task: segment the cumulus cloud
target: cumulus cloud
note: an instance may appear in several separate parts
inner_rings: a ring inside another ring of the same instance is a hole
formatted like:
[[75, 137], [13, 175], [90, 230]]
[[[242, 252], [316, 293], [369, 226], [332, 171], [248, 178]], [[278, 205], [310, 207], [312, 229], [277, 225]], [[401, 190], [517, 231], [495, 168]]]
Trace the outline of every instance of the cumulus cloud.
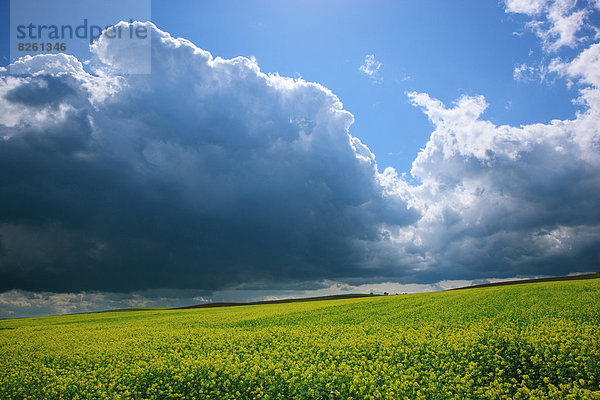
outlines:
[[[594, 44], [573, 59], [555, 60], [552, 70], [579, 85], [582, 110], [574, 119], [516, 127], [495, 125], [484, 118], [487, 105], [484, 96], [462, 97], [449, 106], [426, 93], [409, 93], [410, 102], [424, 111], [436, 129], [413, 163], [411, 185], [391, 167], [380, 170], [370, 149], [350, 133], [353, 117], [330, 90], [318, 84], [263, 73], [255, 61], [245, 58], [223, 59], [145, 23], [152, 36], [151, 75], [135, 75], [121, 72], [135, 64], [137, 53], [124, 51], [118, 44], [103, 37], [93, 46], [94, 58], [86, 69], [76, 58], [61, 54], [26, 57], [0, 73], [0, 189], [0, 289], [5, 310], [25, 309], [36, 295], [60, 312], [92, 310], [85, 304], [128, 305], [124, 292], [141, 305], [184, 302], [237, 288], [252, 290], [330, 290], [343, 284], [346, 291], [387, 282], [430, 286], [442, 280], [465, 280], [560, 274], [598, 269], [600, 239], [600, 98], [596, 68], [597, 49]], [[196, 292], [147, 295], [161, 288]]]
[[542, 40], [545, 49], [549, 52], [555, 52], [564, 47], [576, 47], [590, 38], [590, 34], [597, 33], [597, 28], [588, 23], [589, 16], [595, 6], [593, 2], [589, 2], [587, 7], [577, 7], [577, 0], [505, 0], [506, 12], [524, 14], [534, 18], [528, 25]]
[[373, 54], [365, 55], [364, 63], [360, 67], [360, 71], [372, 78], [377, 78], [377, 74], [379, 70], [382, 65], [382, 63], [376, 60]]
[[506, 8], [507, 12], [517, 13], [521, 13], [529, 15], [535, 15], [541, 13], [547, 6], [548, 0], [506, 0]]
[[6, 172], [0, 185], [2, 204], [0, 218], [0, 288], [57, 291], [84, 290], [133, 290], [160, 287], [211, 289], [248, 281], [300, 281], [324, 278], [390, 274], [391, 265], [368, 260], [369, 248], [380, 240], [379, 224], [390, 217], [398, 224], [412, 223], [419, 215], [401, 198], [387, 198], [382, 191], [374, 156], [360, 140], [348, 134], [353, 117], [332, 92], [318, 84], [262, 73], [254, 61], [241, 57], [229, 60], [218, 58], [182, 39], [176, 39], [146, 23], [153, 40], [151, 75], [120, 75], [111, 55], [117, 52], [120, 65], [133, 65], [136, 52], [121, 52], [119, 41], [102, 39], [93, 47], [95, 74], [86, 73], [79, 61], [67, 55], [48, 55], [23, 58], [11, 69], [13, 76], [3, 72], [0, 95], [3, 112], [0, 129], [0, 167]]
[[536, 124], [522, 127], [496, 126], [480, 117], [488, 106], [482, 97], [462, 97], [450, 108], [426, 94], [409, 93], [410, 101], [423, 109], [435, 126], [435, 130], [425, 148], [414, 161], [411, 173], [422, 181], [422, 185], [415, 189], [422, 204], [423, 217], [415, 224], [397, 230], [398, 241], [406, 243], [406, 237], [419, 252], [434, 257], [433, 269], [440, 275], [450, 277], [454, 274], [499, 276], [504, 273], [515, 275], [525, 272], [543, 274], [548, 271], [565, 274], [583, 262], [593, 269], [599, 258], [596, 248], [600, 234], [600, 214], [597, 210], [600, 181], [599, 128], [591, 129], [591, 120], [598, 121], [594, 110], [573, 121], [554, 121], [549, 125]]
[[600, 65], [600, 43], [595, 43], [580, 53], [574, 60], [565, 62], [558, 59], [553, 60], [550, 66], [551, 70], [563, 76], [581, 81], [584, 84], [592, 85], [596, 88], [600, 88], [600, 68], [597, 67]]

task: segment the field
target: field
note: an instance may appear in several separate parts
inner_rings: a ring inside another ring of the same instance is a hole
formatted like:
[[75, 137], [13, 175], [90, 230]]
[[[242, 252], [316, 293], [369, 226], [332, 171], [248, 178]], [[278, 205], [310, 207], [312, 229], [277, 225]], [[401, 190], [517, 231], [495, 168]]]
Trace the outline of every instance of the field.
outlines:
[[312, 302], [178, 310], [142, 310], [0, 321], [0, 398], [5, 399], [37, 398], [52, 399], [101, 398], [294, 399], [492, 399], [505, 398], [600, 399], [600, 279], [526, 284], [424, 294], [373, 297]]

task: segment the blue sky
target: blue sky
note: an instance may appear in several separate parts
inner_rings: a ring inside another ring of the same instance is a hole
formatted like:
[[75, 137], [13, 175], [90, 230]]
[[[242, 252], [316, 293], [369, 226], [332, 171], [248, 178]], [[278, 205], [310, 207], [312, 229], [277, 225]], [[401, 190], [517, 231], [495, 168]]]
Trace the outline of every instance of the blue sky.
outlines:
[[[576, 107], [570, 102], [573, 94], [564, 84], [514, 81], [512, 73], [516, 64], [533, 63], [544, 58], [539, 41], [533, 33], [524, 28], [525, 17], [506, 13], [502, 4], [496, 1], [379, 1], [366, 4], [360, 1], [266, 1], [180, 2], [174, 7], [172, 2], [153, 0], [152, 17], [157, 26], [176, 36], [185, 37], [214, 55], [229, 58], [241, 55], [255, 57], [264, 72], [278, 73], [284, 76], [302, 76], [305, 80], [318, 82], [331, 89], [357, 119], [350, 131], [368, 145], [377, 157], [380, 167], [392, 166], [400, 171], [408, 172], [417, 152], [428, 140], [432, 127], [421, 111], [409, 104], [405, 91], [425, 91], [448, 104], [462, 95], [484, 94], [490, 106], [484, 117], [498, 124], [519, 125], [573, 117]], [[380, 81], [376, 83], [360, 72], [359, 68], [367, 54], [373, 54], [382, 65], [378, 73]]]
[[[102, 37], [84, 54], [43, 54], [17, 60], [0, 71], [0, 317], [95, 310], [112, 307], [189, 304], [204, 301], [241, 301], [354, 292], [415, 292], [521, 277], [556, 276], [597, 270], [600, 253], [600, 1], [553, 0], [356, 2], [352, 1], [152, 1], [152, 22], [119, 23], [124, 32], [145, 29], [152, 43]], [[8, 1], [2, 3], [0, 54], [4, 67], [9, 63]], [[149, 60], [151, 73], [135, 73]], [[105, 18], [117, 8], [91, 15]], [[30, 15], [44, 22], [44, 11]]]
[[[577, 108], [572, 102], [575, 92], [554, 77], [542, 83], [539, 79], [522, 81], [513, 79], [513, 69], [522, 63], [535, 64], [547, 58], [537, 37], [525, 27], [526, 16], [506, 13], [503, 3], [492, 1], [379, 1], [368, 4], [358, 1], [176, 1], [152, 0], [152, 21], [162, 30], [187, 39], [216, 56], [227, 58], [239, 56], [255, 57], [263, 72], [274, 73], [320, 83], [332, 90], [355, 117], [352, 134], [360, 138], [376, 155], [380, 169], [391, 166], [402, 172], [409, 172], [412, 162], [429, 137], [432, 127], [423, 113], [408, 102], [405, 92], [413, 91], [426, 92], [448, 104], [462, 95], [484, 95], [490, 105], [483, 117], [497, 124], [520, 125], [573, 117]], [[368, 54], [373, 54], [381, 66], [374, 80], [359, 71]], [[3, 66], [8, 63], [8, 11], [2, 13], [2, 42]], [[2, 0], [2, 8], [8, 10], [8, 1]]]

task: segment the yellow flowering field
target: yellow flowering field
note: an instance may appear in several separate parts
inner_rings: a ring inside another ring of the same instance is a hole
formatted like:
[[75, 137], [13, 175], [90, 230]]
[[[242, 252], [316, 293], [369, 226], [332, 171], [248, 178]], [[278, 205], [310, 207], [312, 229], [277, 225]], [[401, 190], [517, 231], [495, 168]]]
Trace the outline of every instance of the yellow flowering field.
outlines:
[[97, 398], [120, 399], [539, 399], [600, 399], [600, 279], [588, 280], [529, 284], [410, 295], [382, 296], [343, 300], [182, 310], [150, 310], [50, 317], [0, 321], [0, 399], [82, 399]]

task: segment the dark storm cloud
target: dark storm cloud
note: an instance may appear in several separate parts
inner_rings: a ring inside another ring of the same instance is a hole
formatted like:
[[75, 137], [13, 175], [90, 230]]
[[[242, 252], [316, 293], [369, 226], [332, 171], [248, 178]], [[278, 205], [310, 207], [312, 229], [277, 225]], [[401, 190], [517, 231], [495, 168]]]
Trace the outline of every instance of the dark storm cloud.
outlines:
[[67, 82], [63, 78], [50, 75], [42, 75], [35, 77], [7, 92], [4, 98], [10, 102], [20, 103], [25, 105], [34, 106], [57, 105], [68, 96], [76, 93]]
[[[14, 77], [3, 71], [0, 83], [0, 215], [0, 292], [14, 289], [53, 292], [105, 291], [126, 292], [158, 288], [216, 290], [242, 284], [261, 288], [323, 287], [337, 281], [355, 285], [388, 281], [431, 283], [446, 279], [500, 278], [524, 274], [549, 275], [594, 269], [599, 260], [598, 165], [597, 130], [587, 128], [599, 120], [595, 103], [574, 121], [516, 128], [495, 126], [478, 118], [486, 107], [482, 98], [464, 97], [451, 109], [425, 94], [410, 94], [411, 100], [428, 114], [436, 129], [410, 171], [422, 183], [411, 187], [390, 168], [379, 174], [373, 153], [348, 131], [354, 119], [329, 90], [317, 84], [264, 74], [251, 59], [217, 59], [183, 39], [174, 39], [148, 24], [153, 33], [152, 75], [119, 74], [120, 64], [131, 65], [138, 56], [135, 48], [126, 50], [127, 60], [111, 55], [123, 53], [118, 41], [101, 40], [94, 48], [96, 75], [87, 74], [75, 58], [63, 55], [39, 56], [22, 60], [11, 67]], [[11, 292], [11, 302], [20, 301], [22, 292]]]
[[[386, 217], [380, 210], [392, 211], [397, 223], [410, 223], [419, 215], [400, 199], [389, 201], [382, 195], [372, 154], [356, 139], [347, 134], [352, 117], [329, 91], [319, 85], [264, 75], [247, 59], [221, 60], [156, 31], [152, 76], [131, 76], [127, 82], [117, 80], [107, 83], [80, 70], [71, 71], [75, 61], [66, 59], [67, 69], [49, 75], [4, 76], [6, 107], [12, 107], [18, 119], [1, 127], [0, 164], [2, 171], [0, 225], [1, 249], [0, 290], [18, 289], [57, 291], [86, 290], [127, 291], [157, 287], [215, 289], [244, 282], [287, 282], [362, 276], [366, 264], [364, 248], [381, 239], [378, 224]], [[368, 274], [388, 274], [392, 265], [377, 264]], [[40, 67], [24, 64], [24, 72]]]

